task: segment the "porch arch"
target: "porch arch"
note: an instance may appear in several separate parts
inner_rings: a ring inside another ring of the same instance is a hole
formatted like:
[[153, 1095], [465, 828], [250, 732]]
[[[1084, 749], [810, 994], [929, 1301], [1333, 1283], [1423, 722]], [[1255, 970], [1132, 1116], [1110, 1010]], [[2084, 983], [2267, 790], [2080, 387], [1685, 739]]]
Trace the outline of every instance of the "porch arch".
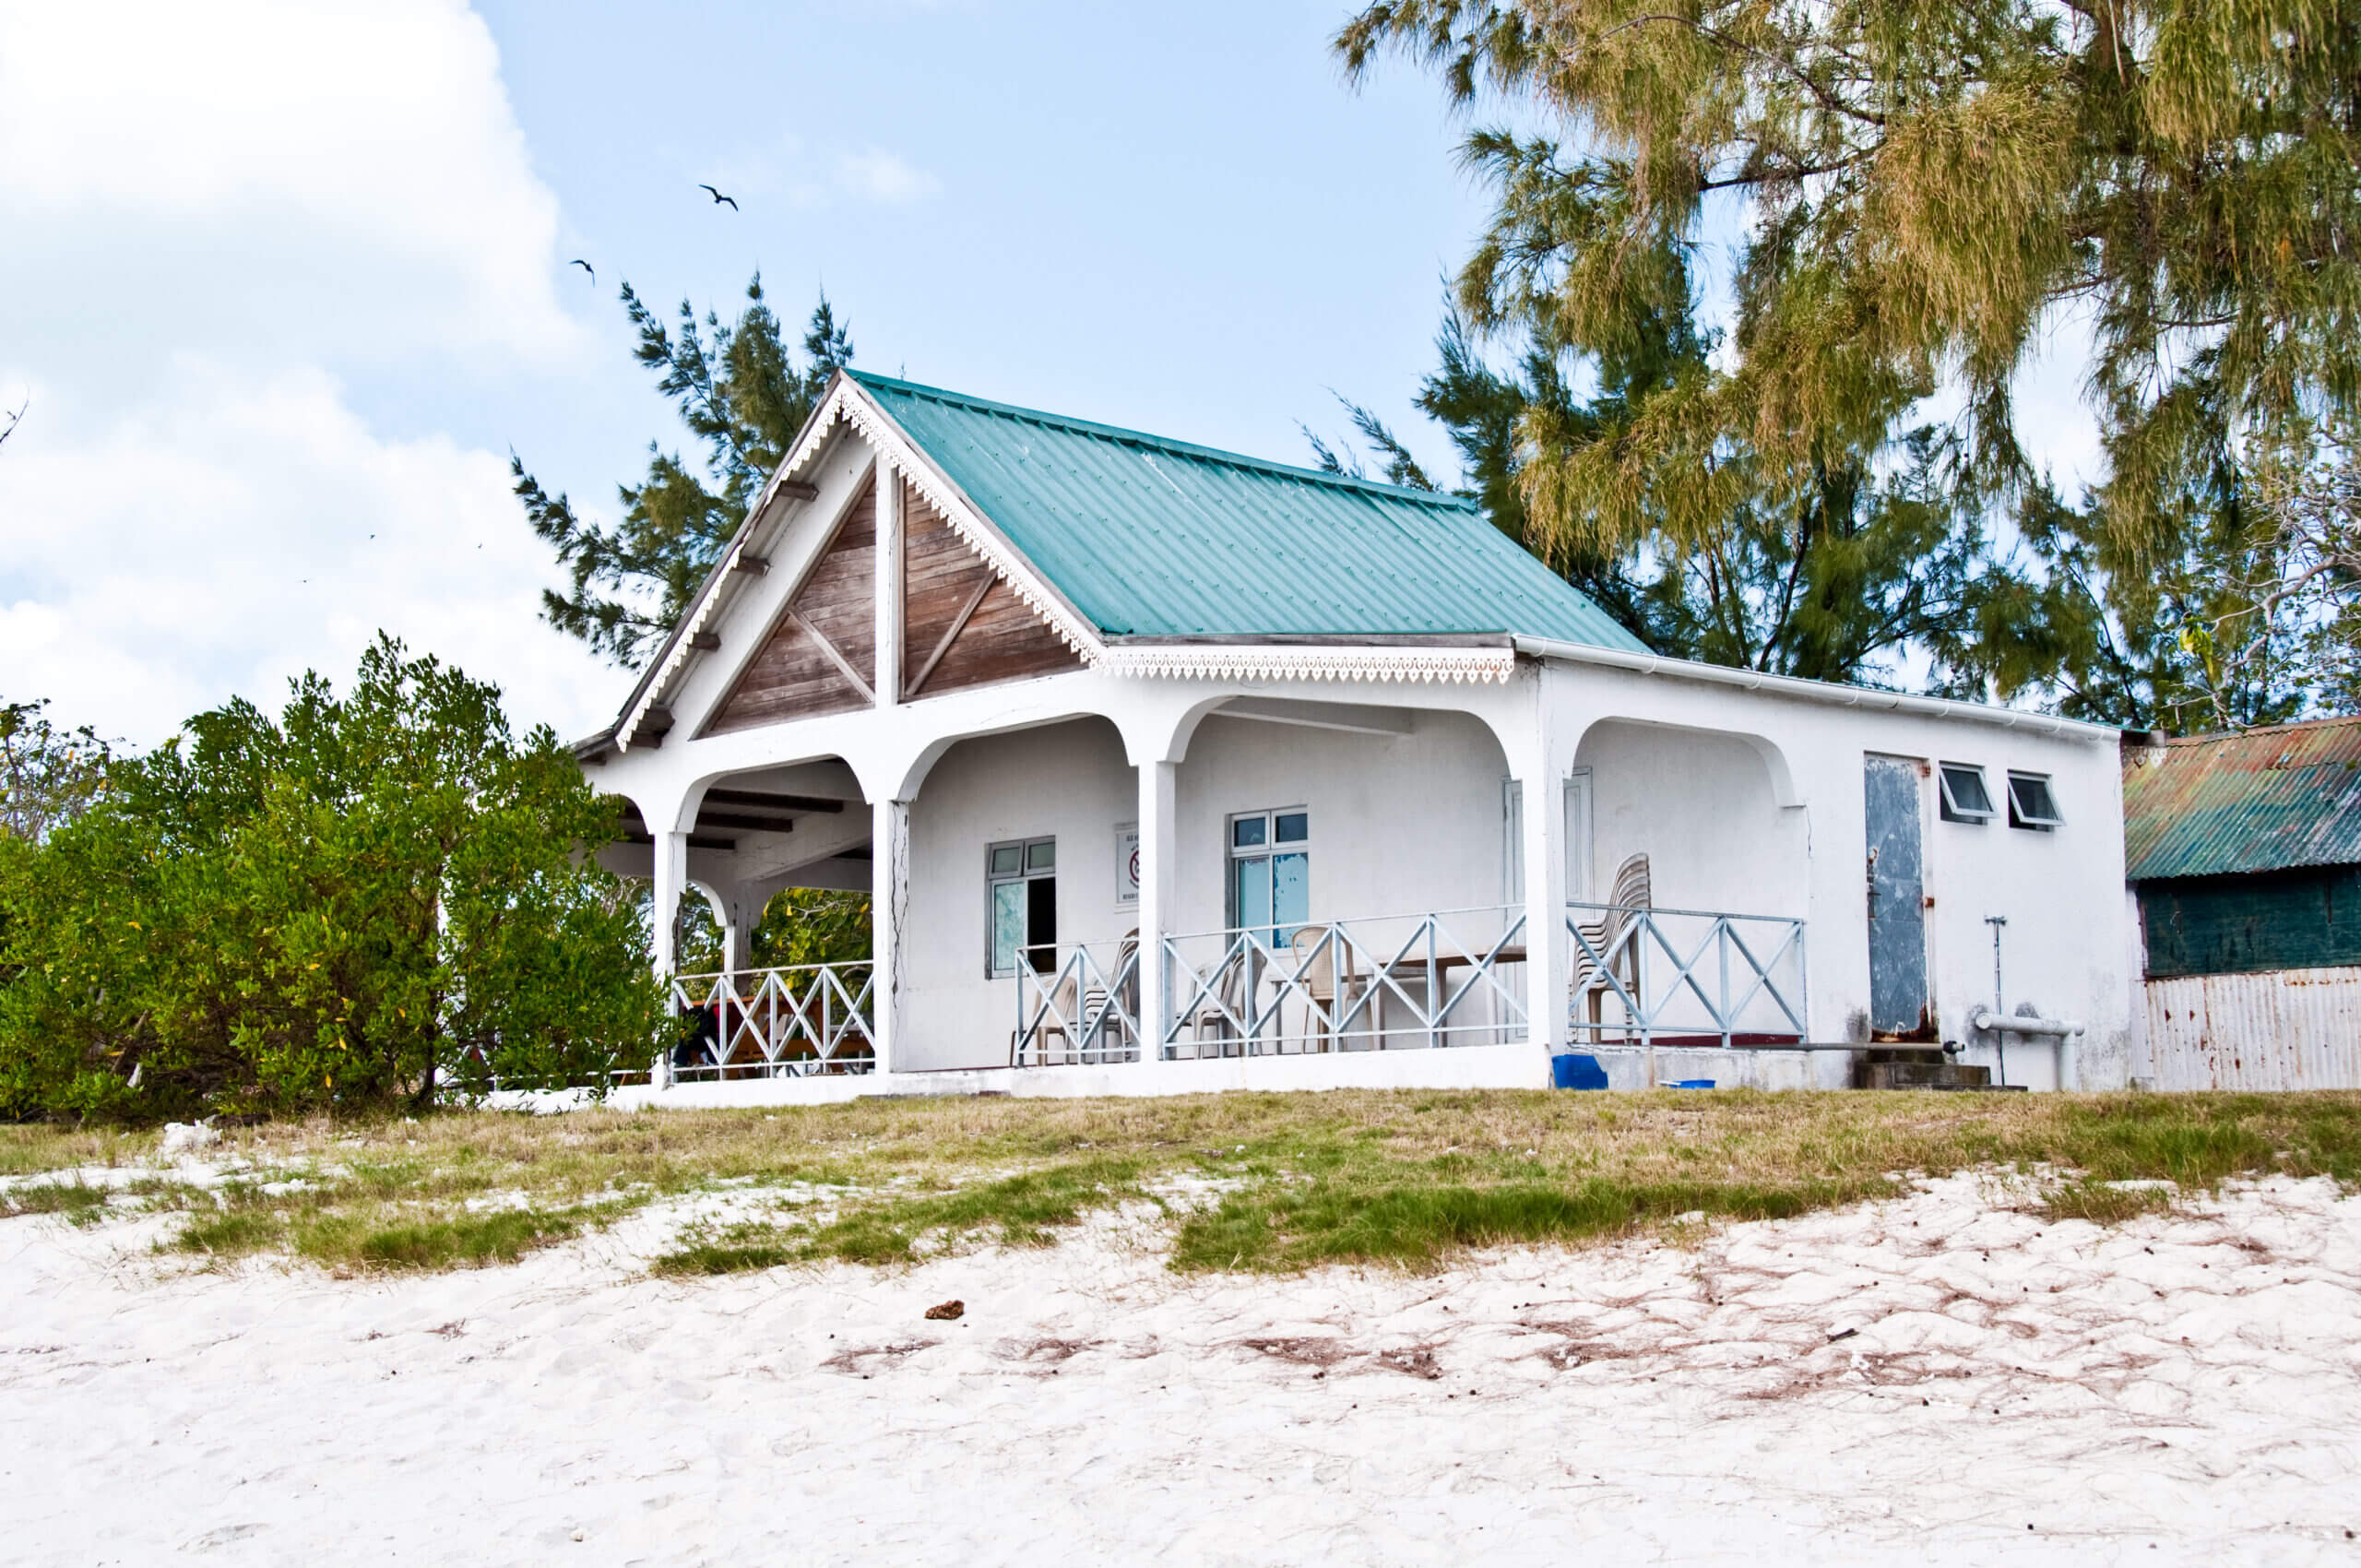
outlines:
[[1599, 719], [1584, 729], [1572, 762], [1590, 776], [1592, 849], [1596, 878], [1603, 886], [1632, 855], [1647, 856], [1653, 900], [1658, 907], [1802, 917], [1809, 902], [1809, 843], [1807, 827], [1784, 756], [1776, 746], [1759, 735], [1616, 716]]

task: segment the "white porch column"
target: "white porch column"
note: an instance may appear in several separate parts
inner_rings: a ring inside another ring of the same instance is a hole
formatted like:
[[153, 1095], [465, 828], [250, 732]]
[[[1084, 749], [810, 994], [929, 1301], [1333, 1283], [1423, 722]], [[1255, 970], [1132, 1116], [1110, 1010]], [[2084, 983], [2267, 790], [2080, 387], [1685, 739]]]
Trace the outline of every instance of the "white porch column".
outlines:
[[724, 929], [723, 963], [725, 969], [733, 973], [753, 968], [752, 940], [767, 901], [767, 885], [741, 883], [730, 885], [725, 891], [721, 911]]
[[654, 970], [659, 980], [669, 980], [676, 969], [676, 940], [681, 900], [687, 886], [688, 834], [670, 830], [655, 832], [652, 849], [653, 896], [651, 913], [651, 945]]
[[903, 565], [905, 557], [904, 487], [901, 474], [881, 457], [874, 469], [878, 493], [874, 587], [875, 663], [874, 683], [878, 707], [896, 706], [900, 702], [902, 649]]
[[877, 1073], [897, 1070], [900, 1064], [900, 1052], [903, 937], [908, 917], [908, 880], [909, 802], [881, 798], [872, 808], [872, 1028]]
[[1528, 1013], [1534, 1042], [1553, 1056], [1569, 1050], [1569, 1005], [1572, 942], [1567, 927], [1567, 885], [1566, 760], [1558, 756], [1549, 695], [1550, 673], [1546, 667], [1535, 671], [1535, 697], [1530, 732], [1510, 757], [1521, 785]]
[[[653, 833], [651, 925], [652, 968], [659, 982], [669, 985], [676, 968], [676, 938], [680, 901], [687, 883], [688, 834], [660, 829]], [[651, 1065], [651, 1086], [659, 1090], [670, 1086], [671, 1061], [668, 1050], [658, 1051]]]
[[1176, 814], [1177, 764], [1151, 759], [1136, 766], [1140, 842], [1139, 902], [1140, 1023], [1143, 1062], [1161, 1060], [1170, 1005], [1164, 943], [1170, 931], [1170, 901], [1177, 859]]

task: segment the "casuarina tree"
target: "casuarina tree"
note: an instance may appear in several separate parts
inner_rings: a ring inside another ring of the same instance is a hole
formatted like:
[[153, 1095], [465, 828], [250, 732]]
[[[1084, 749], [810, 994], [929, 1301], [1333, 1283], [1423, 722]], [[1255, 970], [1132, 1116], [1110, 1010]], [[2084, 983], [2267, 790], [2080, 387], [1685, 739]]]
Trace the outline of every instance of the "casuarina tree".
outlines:
[[643, 663], [678, 619], [813, 410], [832, 374], [854, 357], [848, 332], [823, 296], [807, 324], [798, 358], [755, 276], [747, 288], [745, 307], [732, 323], [709, 310], [701, 320], [685, 300], [670, 327], [625, 282], [621, 299], [638, 334], [636, 359], [651, 371], [703, 452], [695, 463], [651, 440], [646, 477], [620, 487], [621, 520], [610, 526], [585, 519], [564, 493], [552, 493], [512, 457], [514, 488], [536, 533], [553, 547], [570, 579], [567, 592], [543, 590], [543, 619], [629, 668]]

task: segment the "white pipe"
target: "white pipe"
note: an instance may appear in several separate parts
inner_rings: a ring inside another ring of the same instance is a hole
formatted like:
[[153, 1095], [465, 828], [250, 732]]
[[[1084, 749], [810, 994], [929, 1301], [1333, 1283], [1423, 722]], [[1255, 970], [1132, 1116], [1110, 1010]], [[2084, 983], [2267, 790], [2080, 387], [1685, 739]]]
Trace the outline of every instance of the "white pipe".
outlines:
[[1988, 1007], [1978, 1006], [1970, 1013], [1969, 1021], [1972, 1028], [1979, 1030], [2004, 1031], [2023, 1035], [2039, 1035], [2063, 1038], [2082, 1035], [2086, 1027], [2082, 1021], [2003, 1015]]

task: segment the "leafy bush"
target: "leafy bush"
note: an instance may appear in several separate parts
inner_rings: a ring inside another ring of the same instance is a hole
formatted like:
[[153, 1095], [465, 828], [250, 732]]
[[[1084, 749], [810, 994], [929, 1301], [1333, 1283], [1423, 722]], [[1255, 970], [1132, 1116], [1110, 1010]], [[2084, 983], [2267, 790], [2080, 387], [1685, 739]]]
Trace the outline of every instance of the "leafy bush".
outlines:
[[446, 1082], [469, 1088], [599, 1081], [616, 1062], [644, 1059], [662, 1015], [641, 924], [622, 886], [591, 856], [617, 832], [617, 803], [590, 790], [571, 756], [545, 727], [515, 740], [493, 688], [380, 636], [342, 699], [315, 673], [297, 681], [277, 720], [242, 699], [197, 717], [158, 752], [111, 766], [107, 792], [39, 842], [0, 836], [0, 1116], [92, 1114], [137, 1119], [210, 1112], [341, 1111], [430, 1100]]

